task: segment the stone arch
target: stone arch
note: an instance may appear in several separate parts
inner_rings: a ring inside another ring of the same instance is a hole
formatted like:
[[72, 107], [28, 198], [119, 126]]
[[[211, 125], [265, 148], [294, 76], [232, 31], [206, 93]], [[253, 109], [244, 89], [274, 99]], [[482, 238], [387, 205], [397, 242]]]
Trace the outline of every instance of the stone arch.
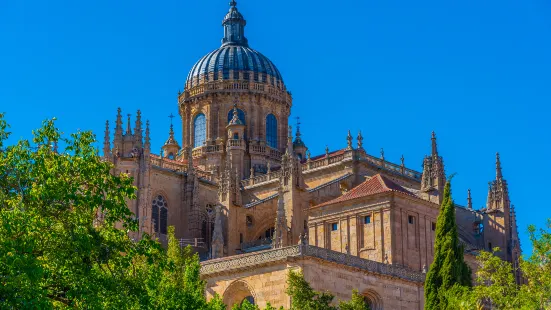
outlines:
[[265, 231], [274, 227], [275, 223], [275, 217], [267, 216], [268, 217], [264, 217], [256, 216], [256, 221], [253, 226], [251, 232], [248, 236], [249, 236], [254, 239], [252, 240], [258, 239], [259, 236], [263, 238], [264, 236]]
[[378, 293], [373, 290], [364, 290], [361, 295], [364, 296], [365, 301], [369, 304], [371, 310], [382, 310], [383, 308], [383, 301], [381, 297]]
[[224, 304], [228, 306], [229, 310], [235, 304], [240, 304], [244, 299], [248, 297], [252, 297], [255, 302], [257, 301], [256, 294], [252, 288], [246, 281], [242, 280], [236, 280], [229, 285], [224, 292], [222, 297]]

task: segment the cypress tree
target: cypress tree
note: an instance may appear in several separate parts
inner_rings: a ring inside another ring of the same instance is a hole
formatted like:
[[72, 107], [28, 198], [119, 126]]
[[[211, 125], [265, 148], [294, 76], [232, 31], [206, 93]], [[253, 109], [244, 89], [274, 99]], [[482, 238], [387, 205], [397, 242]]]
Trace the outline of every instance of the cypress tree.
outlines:
[[435, 251], [434, 260], [430, 267], [425, 283], [425, 310], [447, 309], [447, 302], [444, 294], [456, 284], [464, 286], [471, 286], [471, 271], [464, 261], [463, 251], [463, 247], [459, 242], [455, 217], [455, 207], [451, 195], [451, 184], [449, 180], [445, 186], [443, 199], [438, 218], [437, 223], [435, 239]]

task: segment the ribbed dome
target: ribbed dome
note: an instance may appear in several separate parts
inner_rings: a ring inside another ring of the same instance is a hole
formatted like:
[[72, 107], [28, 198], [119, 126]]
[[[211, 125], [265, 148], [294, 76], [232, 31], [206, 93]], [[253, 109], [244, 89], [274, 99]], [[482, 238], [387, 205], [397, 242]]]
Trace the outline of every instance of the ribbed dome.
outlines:
[[248, 46], [248, 41], [244, 34], [244, 29], [246, 22], [241, 13], [237, 10], [235, 1], [230, 2], [230, 9], [223, 21], [224, 31], [224, 37], [222, 40], [222, 46], [203, 57], [194, 65], [188, 75], [185, 88], [188, 89], [210, 82], [222, 80], [249, 80], [264, 83], [268, 83], [283, 90], [285, 89], [281, 75], [275, 65], [266, 57]]
[[[281, 87], [279, 83], [283, 84], [283, 80], [280, 73], [274, 64], [266, 57], [260, 53], [246, 46], [232, 45], [227, 45], [213, 51], [202, 58], [193, 66], [187, 78], [186, 88], [191, 88], [207, 82], [219, 80], [226, 80], [230, 79], [230, 72], [233, 72], [233, 79], [253, 80], [257, 82], [267, 82], [269, 75], [271, 78], [270, 84]], [[239, 77], [239, 72], [242, 72], [243, 77]], [[210, 73], [213, 73], [212, 77]]]

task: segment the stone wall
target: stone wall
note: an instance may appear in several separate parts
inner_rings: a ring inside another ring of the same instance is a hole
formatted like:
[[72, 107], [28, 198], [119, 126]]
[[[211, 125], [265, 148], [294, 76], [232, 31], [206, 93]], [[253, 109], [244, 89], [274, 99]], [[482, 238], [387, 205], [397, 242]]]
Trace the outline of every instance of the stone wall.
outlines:
[[249, 296], [253, 297], [256, 304], [263, 308], [269, 302], [276, 307], [283, 306], [288, 309], [290, 305], [290, 298], [285, 294], [287, 277], [289, 270], [302, 270], [306, 279], [314, 289], [321, 291], [328, 291], [335, 295], [335, 304], [340, 300], [348, 300], [351, 296], [352, 290], [356, 289], [370, 300], [374, 310], [383, 309], [423, 309], [423, 290], [424, 274], [402, 268], [362, 259], [349, 255], [306, 245], [287, 247], [203, 262], [201, 271], [202, 276], [207, 282], [207, 299], [212, 298], [215, 294], [219, 294], [227, 305], [241, 302], [245, 298]]

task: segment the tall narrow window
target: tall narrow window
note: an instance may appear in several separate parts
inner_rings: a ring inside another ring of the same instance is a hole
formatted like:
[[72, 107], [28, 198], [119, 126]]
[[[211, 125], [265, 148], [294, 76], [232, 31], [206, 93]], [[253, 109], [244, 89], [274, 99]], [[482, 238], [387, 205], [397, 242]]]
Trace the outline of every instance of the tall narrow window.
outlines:
[[278, 126], [276, 117], [272, 114], [269, 114], [266, 118], [266, 135], [267, 145], [273, 148], [277, 148], [278, 141], [277, 132], [277, 128]]
[[196, 116], [194, 122], [194, 147], [198, 147], [204, 145], [204, 144], [206, 140], [206, 119], [205, 115], [201, 113]]
[[166, 200], [163, 196], [159, 195], [152, 201], [152, 219], [155, 232], [166, 235], [167, 234], [168, 218], [168, 205]]

